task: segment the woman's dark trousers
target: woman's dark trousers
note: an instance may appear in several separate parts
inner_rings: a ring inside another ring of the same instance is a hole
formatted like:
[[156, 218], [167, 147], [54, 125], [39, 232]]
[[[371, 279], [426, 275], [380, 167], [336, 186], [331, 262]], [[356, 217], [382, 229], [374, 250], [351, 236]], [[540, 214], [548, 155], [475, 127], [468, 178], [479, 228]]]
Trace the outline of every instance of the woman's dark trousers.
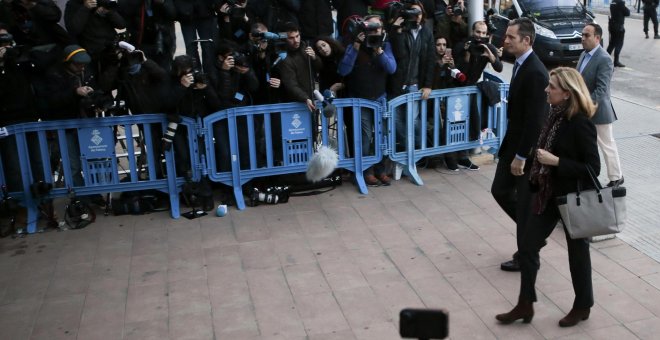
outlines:
[[[537, 274], [540, 266], [539, 251], [544, 244], [544, 240], [551, 234], [560, 218], [559, 210], [552, 201], [541, 215], [530, 213], [528, 217], [526, 232], [519, 250], [521, 271], [521, 277], [520, 300], [533, 302], [537, 301], [535, 286]], [[594, 305], [591, 272], [591, 265], [588, 239], [571, 239], [565, 229], [570, 270], [575, 296], [573, 308], [590, 308]]]

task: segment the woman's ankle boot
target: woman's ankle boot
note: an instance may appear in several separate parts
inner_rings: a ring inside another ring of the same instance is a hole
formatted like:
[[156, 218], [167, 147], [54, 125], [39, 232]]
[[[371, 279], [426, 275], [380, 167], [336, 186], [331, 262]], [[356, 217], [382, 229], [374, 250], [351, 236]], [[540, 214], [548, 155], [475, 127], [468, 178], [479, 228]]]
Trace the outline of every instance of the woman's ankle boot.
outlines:
[[590, 313], [590, 308], [572, 308], [570, 312], [563, 318], [559, 322], [559, 327], [571, 327], [577, 325], [581, 321], [588, 320]]
[[534, 315], [533, 302], [519, 300], [518, 304], [513, 308], [510, 312], [496, 315], [497, 320], [504, 324], [509, 324], [521, 319], [523, 320], [523, 323], [530, 323]]

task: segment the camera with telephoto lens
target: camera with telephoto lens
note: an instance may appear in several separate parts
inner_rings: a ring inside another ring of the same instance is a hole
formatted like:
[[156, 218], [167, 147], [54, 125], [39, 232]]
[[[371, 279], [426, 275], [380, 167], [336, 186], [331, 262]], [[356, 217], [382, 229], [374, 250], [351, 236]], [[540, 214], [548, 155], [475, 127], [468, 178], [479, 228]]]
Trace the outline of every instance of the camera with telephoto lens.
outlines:
[[486, 23], [487, 27], [487, 31], [489, 35], [490, 35], [497, 31], [497, 27], [491, 20], [491, 16], [495, 14], [494, 8], [493, 10], [492, 8], [487, 10], [484, 16], [484, 22]]
[[168, 114], [167, 117], [168, 123], [167, 128], [162, 138], [162, 142], [161, 146], [163, 151], [168, 151], [170, 150], [177, 131], [178, 124], [182, 122], [182, 117], [177, 114]]
[[251, 32], [251, 36], [258, 38], [268, 40], [272, 40], [276, 41], [281, 40], [285, 40], [287, 39], [287, 35], [286, 33], [282, 33], [264, 32], [260, 32], [257, 30], [255, 30]]
[[259, 205], [260, 203], [271, 204], [285, 203], [289, 201], [290, 188], [287, 186], [272, 186], [262, 190], [253, 187], [248, 204], [248, 205], [253, 207]]
[[118, 0], [98, 0], [97, 2], [97, 6], [100, 7], [102, 7], [109, 10], [113, 10], [117, 8], [118, 6]]

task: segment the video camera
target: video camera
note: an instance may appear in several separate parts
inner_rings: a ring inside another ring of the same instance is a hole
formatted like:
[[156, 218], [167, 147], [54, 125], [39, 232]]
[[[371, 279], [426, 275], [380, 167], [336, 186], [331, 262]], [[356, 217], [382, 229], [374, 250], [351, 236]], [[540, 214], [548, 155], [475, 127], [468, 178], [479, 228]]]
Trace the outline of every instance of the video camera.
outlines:
[[379, 23], [365, 21], [361, 18], [351, 18], [348, 22], [348, 31], [352, 34], [354, 39], [361, 33], [365, 33], [365, 46], [369, 48], [376, 49], [379, 47], [382, 47], [385, 38], [384, 34], [380, 34], [374, 33], [383, 26]]
[[247, 0], [224, 0], [222, 4], [227, 4], [229, 7], [228, 14], [230, 18], [237, 19], [241, 19], [246, 15], [246, 11], [244, 5], [245, 4]]
[[466, 51], [467, 51], [472, 54], [476, 55], [480, 55], [484, 53], [486, 48], [487, 48], [488, 40], [485, 38], [480, 38], [472, 37], [466, 42], [467, 46]]
[[287, 34], [285, 33], [262, 32], [255, 31], [251, 31], [251, 35], [255, 37], [267, 40], [275, 40], [273, 41], [282, 40], [286, 40], [287, 38]]
[[392, 22], [398, 18], [403, 18], [404, 22], [402, 28], [405, 30], [409, 30], [417, 27], [417, 16], [423, 12], [418, 8], [411, 8], [410, 5], [416, 4], [416, 0], [404, 0], [400, 2], [393, 2], [386, 8], [385, 17], [387, 22]]

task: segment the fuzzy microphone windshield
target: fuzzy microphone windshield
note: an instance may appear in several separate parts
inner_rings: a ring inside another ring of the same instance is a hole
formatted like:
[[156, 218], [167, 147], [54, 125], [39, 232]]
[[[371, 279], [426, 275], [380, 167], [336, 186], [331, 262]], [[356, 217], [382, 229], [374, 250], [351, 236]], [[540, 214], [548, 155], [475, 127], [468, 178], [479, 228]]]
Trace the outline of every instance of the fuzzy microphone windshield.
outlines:
[[314, 182], [317, 182], [329, 176], [335, 169], [338, 163], [338, 153], [333, 149], [326, 146], [321, 146], [318, 150], [312, 157], [308, 164], [306, 175], [307, 180]]

